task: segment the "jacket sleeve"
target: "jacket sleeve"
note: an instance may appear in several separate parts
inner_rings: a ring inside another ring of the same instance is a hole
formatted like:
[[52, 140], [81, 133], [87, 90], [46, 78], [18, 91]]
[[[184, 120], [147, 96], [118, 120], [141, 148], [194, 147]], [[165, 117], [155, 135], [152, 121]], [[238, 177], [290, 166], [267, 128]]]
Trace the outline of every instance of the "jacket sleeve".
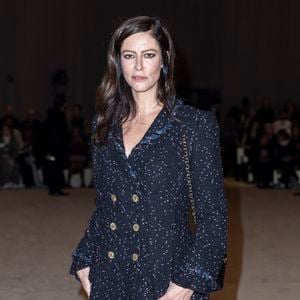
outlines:
[[83, 237], [80, 241], [78, 245], [72, 254], [72, 264], [70, 270], [70, 275], [75, 275], [76, 279], [79, 279], [76, 272], [82, 269], [91, 265], [94, 249], [95, 251], [95, 240], [97, 235], [98, 221], [96, 220], [100, 220], [99, 214], [99, 210], [97, 208], [90, 218], [88, 226], [85, 232]]
[[[78, 281], [79, 279], [76, 272], [82, 269], [91, 265], [96, 243], [97, 237], [99, 233], [99, 229], [101, 217], [101, 210], [97, 205], [99, 201], [96, 197], [96, 209], [91, 216], [89, 220], [88, 225], [83, 236], [78, 245], [72, 254], [72, 264], [70, 270], [70, 274], [75, 276]], [[95, 170], [96, 159], [97, 153], [97, 148], [96, 144], [91, 146], [92, 152], [92, 157], [93, 169]], [[94, 117], [92, 124], [92, 131], [94, 132], [96, 128], [96, 117]], [[94, 171], [94, 181], [97, 188], [97, 175]], [[97, 190], [97, 196], [99, 193], [98, 188]]]
[[189, 157], [195, 206], [196, 220], [196, 227], [195, 238], [192, 245], [187, 247], [180, 259], [175, 265], [175, 269], [172, 276], [172, 282], [180, 286], [191, 289], [201, 294], [207, 294], [217, 289], [216, 280], [219, 273], [226, 250], [227, 246], [227, 205], [224, 191], [222, 163], [221, 159], [219, 126], [215, 116], [212, 112], [203, 112], [199, 114], [197, 125], [192, 135]]

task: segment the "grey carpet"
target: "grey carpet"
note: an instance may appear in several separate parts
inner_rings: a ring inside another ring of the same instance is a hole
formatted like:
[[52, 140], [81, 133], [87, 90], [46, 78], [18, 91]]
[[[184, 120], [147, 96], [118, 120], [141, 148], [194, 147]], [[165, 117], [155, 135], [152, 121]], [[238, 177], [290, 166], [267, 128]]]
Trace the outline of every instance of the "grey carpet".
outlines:
[[[82, 235], [87, 223], [88, 218], [94, 207], [95, 192], [90, 189], [76, 189], [70, 190], [70, 197], [48, 197], [46, 190], [0, 191], [0, 300], [7, 300], [71, 300], [86, 300], [78, 283], [67, 273], [71, 260], [70, 254]], [[230, 220], [229, 225], [229, 260], [224, 291], [217, 292], [212, 296], [212, 300], [280, 300], [284, 299], [293, 300], [299, 299], [300, 285], [300, 242], [299, 238], [300, 220], [300, 197], [295, 197], [292, 190], [260, 190], [253, 186], [241, 183], [237, 183], [232, 180], [226, 180], [226, 191], [229, 201]]]

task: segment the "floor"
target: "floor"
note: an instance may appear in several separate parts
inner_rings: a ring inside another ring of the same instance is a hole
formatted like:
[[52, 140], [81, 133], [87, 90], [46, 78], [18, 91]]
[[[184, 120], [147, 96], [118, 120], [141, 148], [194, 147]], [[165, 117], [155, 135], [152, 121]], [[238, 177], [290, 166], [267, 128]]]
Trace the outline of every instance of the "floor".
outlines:
[[[82, 235], [88, 218], [94, 207], [95, 192], [91, 189], [71, 189], [69, 197], [49, 197], [45, 189], [32, 190], [0, 191], [0, 264], [1, 268], [0, 277], [0, 299], [8, 300], [52, 300], [56, 299], [65, 300], [82, 300], [86, 299], [78, 283], [67, 273], [71, 260], [70, 254]], [[226, 193], [228, 198], [230, 219], [229, 226], [229, 259], [224, 290], [213, 294], [211, 300], [294, 300], [299, 299], [300, 283], [300, 196], [293, 196], [294, 190], [262, 190], [250, 185], [236, 182], [230, 179], [226, 179]]]

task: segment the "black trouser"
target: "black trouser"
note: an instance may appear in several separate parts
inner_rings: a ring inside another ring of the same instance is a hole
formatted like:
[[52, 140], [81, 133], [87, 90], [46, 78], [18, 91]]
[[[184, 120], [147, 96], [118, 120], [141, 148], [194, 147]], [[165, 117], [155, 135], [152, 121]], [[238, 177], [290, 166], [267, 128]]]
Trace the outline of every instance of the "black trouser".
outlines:
[[33, 173], [32, 167], [26, 163], [26, 155], [22, 154], [24, 155], [20, 155], [18, 159], [20, 172], [22, 177], [23, 182], [26, 188], [29, 188], [34, 186], [34, 182]]
[[256, 170], [255, 175], [257, 184], [260, 184], [264, 186], [268, 186], [271, 181], [272, 183], [273, 175], [273, 166], [271, 162], [259, 162], [256, 166]]
[[282, 183], [284, 183], [286, 187], [288, 187], [291, 175], [297, 178], [297, 176], [294, 167], [294, 163], [293, 161], [289, 161], [285, 162], [286, 161], [281, 161], [279, 164], [279, 168], [281, 172], [281, 178], [280, 178]]
[[65, 184], [63, 170], [63, 166], [58, 162], [57, 161], [45, 160], [44, 163], [43, 171], [44, 175], [44, 183], [48, 186], [49, 190], [49, 193], [55, 193], [61, 191], [64, 187]]

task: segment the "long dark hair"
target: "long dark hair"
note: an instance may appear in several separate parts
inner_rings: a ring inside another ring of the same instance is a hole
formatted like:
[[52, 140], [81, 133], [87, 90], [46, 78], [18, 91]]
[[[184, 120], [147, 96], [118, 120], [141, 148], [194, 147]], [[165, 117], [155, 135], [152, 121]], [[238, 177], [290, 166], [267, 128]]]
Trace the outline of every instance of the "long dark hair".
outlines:
[[163, 65], [158, 83], [158, 88], [157, 97], [164, 105], [170, 114], [175, 96], [175, 91], [173, 78], [175, 53], [173, 43], [169, 33], [166, 28], [162, 26], [160, 20], [156, 18], [145, 16], [139, 16], [137, 17], [128, 19], [119, 26], [113, 34], [110, 42], [107, 59], [107, 69], [101, 82], [97, 90], [96, 105], [96, 109], [98, 117], [97, 124], [97, 129], [94, 136], [94, 141], [102, 144], [106, 142], [109, 130], [116, 125], [126, 121], [130, 116], [136, 116], [136, 105], [130, 88], [123, 76], [121, 68], [121, 64], [120, 53], [122, 44], [125, 39], [130, 36], [137, 33], [150, 31], [153, 37], [158, 43], [161, 50]]

